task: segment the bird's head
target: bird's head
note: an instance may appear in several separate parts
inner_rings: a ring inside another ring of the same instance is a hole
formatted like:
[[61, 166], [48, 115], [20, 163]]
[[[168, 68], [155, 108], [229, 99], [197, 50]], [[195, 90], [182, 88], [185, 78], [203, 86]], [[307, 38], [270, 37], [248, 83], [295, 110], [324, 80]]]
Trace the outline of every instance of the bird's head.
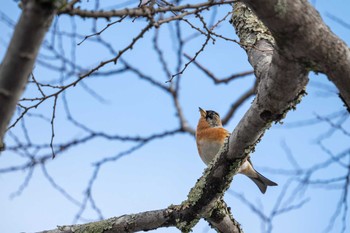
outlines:
[[217, 112], [210, 110], [203, 110], [203, 109], [199, 107], [199, 112], [200, 110], [201, 119], [199, 120], [205, 120], [206, 124], [207, 122], [209, 126], [212, 127], [222, 126], [221, 120], [219, 114]]

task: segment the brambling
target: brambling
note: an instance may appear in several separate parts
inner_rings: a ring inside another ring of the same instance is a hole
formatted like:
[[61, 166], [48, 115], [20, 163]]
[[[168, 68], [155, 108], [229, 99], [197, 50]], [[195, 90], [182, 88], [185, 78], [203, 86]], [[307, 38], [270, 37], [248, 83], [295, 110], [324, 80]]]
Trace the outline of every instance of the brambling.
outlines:
[[[201, 158], [205, 164], [209, 164], [224, 144], [226, 137], [230, 137], [230, 132], [223, 128], [222, 123], [220, 117], [218, 113], [214, 111], [208, 110], [207, 111], [199, 108], [200, 114], [201, 115], [197, 126], [196, 135], [196, 139], [197, 147], [199, 154]], [[242, 164], [238, 171], [238, 173], [244, 174], [252, 180], [258, 187], [262, 193], [266, 193], [267, 186], [276, 186], [276, 183], [268, 179], [259, 173], [255, 170], [249, 156], [246, 161]]]

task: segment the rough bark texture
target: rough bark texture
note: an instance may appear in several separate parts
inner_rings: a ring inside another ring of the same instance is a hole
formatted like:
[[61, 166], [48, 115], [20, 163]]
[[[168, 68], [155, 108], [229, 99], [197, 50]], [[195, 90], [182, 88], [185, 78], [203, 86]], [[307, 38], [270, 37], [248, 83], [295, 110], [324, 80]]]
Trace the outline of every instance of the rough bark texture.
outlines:
[[[224, 193], [229, 187], [234, 176], [243, 160], [253, 151], [256, 144], [260, 139], [265, 131], [269, 128], [272, 122], [281, 121], [289, 109], [293, 109], [303, 95], [305, 86], [308, 80], [307, 75], [307, 69], [296, 61], [290, 60], [275, 43], [270, 33], [247, 7], [242, 4], [236, 4], [233, 20], [237, 33], [245, 47], [249, 58], [259, 82], [257, 90], [257, 95], [253, 103], [234, 131], [228, 142], [213, 162], [208, 166], [203, 175], [189, 193], [188, 198], [181, 205], [170, 207], [165, 211], [169, 214], [165, 220], [162, 215], [149, 220], [156, 224], [151, 227], [158, 227], [174, 225], [183, 232], [189, 232], [201, 217], [205, 217], [218, 232], [242, 232], [238, 224], [220, 201]], [[138, 226], [132, 221], [134, 214], [124, 217], [124, 225], [131, 226]], [[146, 223], [147, 215], [140, 213], [145, 219], [143, 230], [147, 230], [150, 223]], [[136, 228], [128, 228], [129, 231], [136, 231], [142, 229]]]
[[[103, 232], [114, 232], [118, 233], [125, 232], [130, 232], [145, 231], [162, 227], [168, 227], [172, 226], [176, 227], [183, 232], [190, 232], [200, 218], [205, 218], [210, 222], [213, 227], [221, 232], [227, 232], [242, 233], [240, 226], [233, 218], [226, 205], [221, 199], [224, 192], [219, 192], [217, 187], [214, 187], [215, 181], [219, 181], [221, 177], [208, 177], [208, 173], [215, 171], [211, 169], [206, 169], [204, 176], [199, 179], [194, 188], [191, 189], [187, 199], [180, 205], [171, 205], [166, 209], [151, 211], [135, 214], [125, 215], [118, 217], [111, 218], [106, 220], [85, 224], [59, 227], [53, 230], [44, 231], [41, 233], [55, 233], [92, 232], [96, 233]], [[226, 189], [231, 182], [233, 176], [226, 176], [225, 182], [218, 182], [221, 189]], [[228, 142], [226, 145], [219, 153], [227, 153], [228, 149]], [[234, 170], [238, 170], [238, 164], [231, 166], [226, 166]], [[211, 186], [206, 185], [209, 180]], [[227, 156], [221, 156], [224, 160]]]
[[[221, 150], [189, 193], [188, 198], [181, 205], [171, 206], [166, 209], [122, 216], [94, 223], [72, 226], [64, 226], [48, 232], [132, 232], [170, 226], [175, 226], [183, 232], [189, 232], [201, 217], [207, 219], [218, 232], [241, 232], [239, 225], [232, 217], [225, 204], [221, 201], [240, 165], [249, 154], [254, 151], [255, 146], [272, 123], [281, 121], [289, 110], [294, 109], [305, 92], [305, 87], [308, 81], [307, 75], [310, 70], [315, 70], [325, 72], [337, 86], [346, 104], [350, 106], [350, 86], [349, 79], [350, 71], [349, 52], [345, 44], [332, 34], [326, 25], [324, 25], [318, 14], [306, 0], [244, 0], [255, 12], [259, 18], [247, 7], [242, 3], [235, 4], [232, 22], [254, 69], [258, 82], [256, 98], [233, 132], [229, 140]], [[267, 26], [265, 27], [260, 20]]]
[[204, 217], [217, 232], [226, 233], [243, 233], [243, 231], [238, 222], [234, 219], [233, 218], [229, 208], [227, 206], [225, 202], [221, 201], [219, 201], [216, 206], [215, 208], [208, 212], [208, 217]]
[[258, 17], [267, 27], [271, 32], [276, 41], [279, 49], [284, 56], [292, 61], [297, 62], [309, 70], [325, 73], [329, 78], [337, 87], [344, 102], [349, 109], [350, 103], [350, 53], [349, 49], [345, 43], [335, 35], [323, 21], [319, 14], [310, 4], [307, 0], [263, 0], [259, 1], [249, 0], [241, 0], [245, 3], [253, 10]]
[[[179, 206], [171, 206], [166, 209], [144, 212], [136, 214], [124, 215], [119, 217], [115, 217], [101, 221], [78, 225], [60, 226], [57, 229], [39, 232], [42, 233], [75, 233], [79, 232], [104, 233], [124, 233], [150, 230], [162, 227], [176, 227], [183, 232], [189, 232], [190, 228], [187, 228], [186, 225], [181, 225], [185, 222], [185, 218], [193, 219], [193, 215], [197, 215], [193, 211], [191, 215], [187, 215], [189, 207], [184, 205]], [[210, 211], [211, 215], [207, 220], [211, 223], [212, 226], [220, 232], [226, 233], [243, 233], [239, 224], [232, 217], [225, 203], [220, 200], [215, 208]]]
[[238, 143], [230, 143], [230, 152], [229, 156], [235, 156], [244, 157], [244, 153], [238, 155], [237, 152], [246, 150], [250, 152], [263, 134], [266, 129], [270, 127], [271, 123], [282, 120], [288, 110], [294, 108], [300, 98], [304, 93], [304, 89], [308, 81], [306, 68], [289, 58], [276, 44], [269, 31], [249, 9], [243, 3], [237, 3], [234, 10], [233, 21], [237, 33], [240, 38], [242, 44], [246, 45], [245, 47], [249, 61], [254, 68], [256, 76], [259, 81], [257, 91], [257, 95], [253, 103], [234, 131], [231, 138]]
[[49, 1], [29, 0], [23, 2], [23, 12], [15, 28], [11, 41], [4, 58], [0, 66], [0, 150], [3, 149], [3, 139], [9, 122], [14, 112], [17, 103], [25, 87], [28, 78], [31, 72], [43, 39], [52, 21], [54, 13], [54, 1]]
[[172, 212], [173, 212], [171, 208], [166, 209], [153, 211], [149, 211], [137, 214], [123, 215], [119, 217], [115, 217], [101, 221], [78, 225], [65, 226], [61, 226], [54, 230], [43, 231], [40, 233], [69, 233], [78, 232], [109, 233], [116, 232], [120, 233], [154, 229], [160, 227], [173, 226], [177, 224], [171, 220]]

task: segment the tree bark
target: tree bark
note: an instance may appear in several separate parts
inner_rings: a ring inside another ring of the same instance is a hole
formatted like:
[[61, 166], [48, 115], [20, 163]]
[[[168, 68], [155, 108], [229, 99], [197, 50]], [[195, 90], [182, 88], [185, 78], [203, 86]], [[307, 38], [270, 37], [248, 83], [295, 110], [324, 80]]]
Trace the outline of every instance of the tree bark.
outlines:
[[11, 41], [0, 67], [0, 151], [4, 146], [3, 142], [5, 132], [13, 114], [17, 103], [24, 89], [31, 72], [43, 39], [52, 21], [55, 11], [54, 1], [27, 0], [29, 1], [23, 1], [23, 11], [14, 31]]
[[174, 215], [173, 211], [170, 207], [166, 209], [145, 212], [136, 214], [124, 215], [96, 222], [93, 222], [85, 224], [65, 226], [61, 226], [53, 230], [43, 231], [40, 233], [62, 233], [85, 232], [100, 232], [109, 233], [116, 232], [121, 233], [151, 230], [161, 227], [176, 226], [175, 219], [171, 217]]
[[241, 0], [250, 7], [271, 32], [282, 55], [292, 61], [297, 62], [309, 70], [326, 74], [330, 80], [335, 84], [339, 91], [342, 99], [350, 110], [350, 53], [349, 49], [345, 43], [335, 35], [323, 21], [319, 14], [310, 4], [308, 0], [264, 0], [260, 1], [250, 0]]
[[[165, 211], [171, 214], [163, 220], [163, 215], [155, 215], [147, 220], [155, 223], [159, 223], [158, 227], [151, 225], [155, 228], [169, 226], [175, 226], [183, 232], [189, 232], [201, 217], [205, 217], [218, 232], [225, 232], [229, 226], [232, 232], [242, 232], [239, 225], [222, 206], [220, 201], [230, 185], [233, 178], [241, 164], [252, 151], [261, 138], [264, 132], [269, 128], [272, 123], [282, 120], [290, 109], [294, 109], [304, 93], [304, 88], [308, 81], [306, 68], [295, 62], [291, 62], [280, 54], [280, 50], [274, 48], [274, 41], [269, 32], [246, 6], [238, 4], [234, 14], [233, 22], [243, 43], [247, 44], [246, 50], [259, 82], [257, 95], [252, 105], [235, 129], [229, 140], [225, 144], [216, 157], [209, 165], [204, 174], [190, 191], [187, 199], [181, 205], [170, 207]], [[132, 214], [124, 217], [123, 224], [129, 226], [138, 224], [130, 224], [127, 219], [133, 219]], [[82, 230], [86, 225], [61, 227], [60, 229], [69, 230], [64, 232], [71, 232], [71, 227], [78, 227]], [[149, 221], [142, 230], [148, 230]], [[137, 215], [146, 217], [146, 213], [141, 213]], [[109, 232], [119, 232], [114, 229]]]
[[241, 120], [224, 146], [189, 193], [187, 199], [181, 205], [171, 206], [166, 209], [141, 213], [134, 215], [126, 215], [94, 223], [72, 226], [64, 226], [50, 232], [78, 232], [85, 229], [97, 232], [129, 232], [152, 229], [160, 227], [175, 226], [183, 232], [189, 232], [200, 218], [204, 217], [220, 232], [226, 232], [226, 228], [233, 227], [232, 232], [241, 232], [240, 228], [221, 201], [224, 194], [241, 164], [254, 150], [255, 146], [261, 139], [264, 133], [273, 123], [283, 120], [289, 110], [294, 109], [305, 93], [305, 88], [308, 81], [308, 72], [311, 70], [325, 72], [337, 86], [346, 104], [350, 105], [350, 91], [349, 78], [350, 72], [349, 51], [343, 42], [335, 36], [322, 21], [315, 9], [306, 0], [263, 0], [259, 1], [243, 0], [252, 8], [259, 18], [246, 6], [242, 3], [236, 3], [232, 20], [243, 47], [247, 52], [249, 61], [254, 68], [255, 75], [258, 80], [257, 94], [251, 106]]
[[270, 127], [273, 122], [277, 122], [282, 120], [290, 109], [294, 109], [296, 105], [305, 92], [305, 87], [308, 81], [307, 70], [303, 65], [294, 60], [289, 58], [283, 50], [279, 48], [269, 30], [260, 21], [251, 10], [241, 3], [237, 3], [234, 8], [234, 12], [232, 20], [234, 26], [242, 44], [247, 53], [249, 61], [254, 68], [255, 75], [259, 82], [256, 97], [251, 106], [239, 123], [233, 132], [230, 139], [230, 151], [228, 156], [232, 158], [240, 158], [244, 157], [254, 149], [255, 145], [259, 141], [266, 129]]
[[243, 233], [243, 231], [239, 223], [233, 218], [229, 208], [227, 206], [225, 202], [223, 201], [219, 201], [215, 207], [216, 208], [214, 208], [207, 213], [209, 213], [208, 217], [203, 216], [217, 232], [224, 233]]

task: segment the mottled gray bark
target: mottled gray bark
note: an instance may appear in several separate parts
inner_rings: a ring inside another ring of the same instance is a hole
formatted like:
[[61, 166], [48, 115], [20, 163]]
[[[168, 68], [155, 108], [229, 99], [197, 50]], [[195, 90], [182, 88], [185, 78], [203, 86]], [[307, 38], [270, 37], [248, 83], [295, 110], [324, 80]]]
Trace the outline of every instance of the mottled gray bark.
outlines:
[[144, 230], [149, 230], [161, 227], [174, 226], [176, 225], [175, 218], [171, 217], [175, 214], [171, 207], [167, 209], [153, 211], [149, 211], [137, 214], [123, 215], [119, 217], [115, 217], [101, 221], [84, 224], [76, 225], [65, 226], [61, 226], [53, 230], [43, 231], [40, 233], [62, 233], [85, 232], [92, 232], [97, 233], [101, 232], [108, 233], [116, 232], [120, 233], [129, 232], [134, 232]]
[[[176, 227], [182, 231], [180, 232], [189, 232], [190, 230], [198, 220], [201, 215], [198, 215], [186, 201], [182, 205], [174, 206], [176, 205], [171, 206], [166, 209], [144, 212], [136, 214], [124, 215], [100, 221], [85, 224], [64, 226], [60, 226], [56, 229], [39, 232], [42, 233], [62, 233], [85, 232], [123, 233], [130, 232], [145, 231], [163, 227]], [[230, 212], [227, 207], [226, 203], [220, 200], [215, 205], [212, 209], [208, 209], [204, 211], [207, 216], [206, 218], [217, 231], [225, 233], [243, 233], [238, 222], [233, 219]], [[192, 225], [187, 225], [188, 222], [192, 222]]]
[[179, 205], [172, 205], [165, 209], [143, 212], [136, 214], [123, 215], [100, 221], [83, 224], [60, 226], [55, 229], [42, 231], [37, 233], [72, 233], [76, 232], [111, 233], [126, 233], [151, 230], [163, 227], [176, 227], [183, 232], [189, 232], [191, 229], [198, 221], [202, 217], [206, 218], [207, 221], [210, 222], [211, 226], [219, 232], [226, 233], [244, 233], [238, 222], [234, 220], [230, 212], [227, 207], [226, 203], [220, 200], [211, 208], [205, 208], [202, 210], [194, 210], [189, 201], [188, 200]]
[[54, 1], [49, 1], [29, 0], [27, 1], [23, 1], [23, 11], [14, 31], [11, 41], [4, 58], [0, 66], [0, 150], [3, 149], [3, 141], [6, 130], [10, 120], [14, 112], [17, 103], [24, 89], [31, 72], [43, 39], [52, 21], [54, 14]]
[[237, 33], [247, 53], [249, 61], [254, 68], [255, 74], [259, 82], [257, 90], [257, 95], [250, 108], [235, 129], [231, 136], [232, 142], [230, 145], [230, 152], [228, 156], [234, 158], [246, 156], [245, 149], [248, 153], [252, 150], [267, 128], [269, 128], [272, 122], [276, 122], [283, 119], [288, 110], [295, 107], [298, 102], [300, 97], [304, 94], [304, 89], [308, 81], [307, 74], [307, 69], [302, 65], [286, 56], [283, 50], [280, 49], [269, 31], [251, 11], [243, 3], [237, 3], [234, 8], [233, 23]]
[[329, 28], [323, 21], [319, 14], [310, 4], [308, 0], [265, 0], [261, 1], [251, 0], [241, 0], [250, 7], [271, 32], [275, 40], [281, 55], [292, 62], [297, 62], [309, 70], [325, 73], [338, 89], [343, 100], [349, 109], [350, 103], [350, 52], [348, 46], [332, 32]]
[[[310, 70], [317, 70], [326, 73], [337, 86], [346, 103], [350, 105], [350, 91], [348, 66], [349, 54], [348, 49], [343, 42], [336, 38], [324, 24], [315, 10], [305, 0], [266, 0], [256, 1], [244, 0], [257, 13], [259, 20], [243, 3], [234, 4], [233, 24], [248, 56], [249, 61], [254, 68], [255, 74], [258, 82], [256, 97], [251, 106], [233, 132], [230, 138], [213, 162], [209, 165], [204, 174], [197, 182], [190, 192], [187, 199], [180, 205], [161, 210], [146, 212], [135, 215], [127, 215], [99, 222], [73, 226], [65, 226], [49, 232], [67, 232], [80, 231], [86, 229], [97, 232], [131, 232], [169, 226], [175, 226], [184, 232], [188, 232], [197, 222], [202, 217], [208, 220], [218, 232], [241, 232], [239, 225], [232, 217], [220, 200], [229, 186], [241, 163], [254, 149], [266, 130], [275, 122], [281, 121], [289, 110], [294, 108], [300, 101], [305, 92], [305, 87], [308, 81], [307, 75]], [[266, 27], [261, 23], [259, 18], [265, 23]]]
[[207, 217], [203, 216], [209, 223], [217, 232], [224, 233], [243, 233], [243, 231], [238, 222], [233, 218], [229, 208], [227, 206], [225, 202], [221, 201], [219, 201], [214, 208], [207, 212]]
[[[219, 156], [209, 165], [204, 174], [198, 181], [195, 186], [190, 192], [187, 199], [179, 206], [172, 207], [168, 212], [167, 219], [163, 219], [164, 215], [156, 215], [153, 219], [145, 217], [144, 221], [148, 220], [154, 223], [159, 223], [158, 227], [165, 227], [164, 223], [175, 226], [184, 232], [189, 231], [197, 222], [202, 217], [208, 220], [215, 229], [220, 232], [242, 232], [239, 225], [225, 209], [220, 201], [223, 195], [230, 185], [233, 177], [242, 162], [254, 149], [255, 144], [259, 141], [265, 130], [269, 128], [272, 122], [281, 120], [285, 115], [288, 110], [295, 107], [303, 93], [307, 80], [307, 70], [297, 62], [292, 62], [280, 54], [280, 50], [274, 48], [274, 41], [269, 32], [251, 12], [246, 7], [238, 4], [235, 11], [233, 21], [239, 35], [243, 44], [247, 45], [246, 49], [249, 59], [254, 69], [259, 82], [257, 90], [257, 95], [253, 103], [234, 131], [229, 141], [221, 151]], [[129, 216], [125, 217], [123, 224], [130, 226], [137, 226], [131, 221], [135, 218]], [[144, 222], [144, 227], [142, 230], [147, 230], [149, 223]], [[129, 231], [136, 231], [141, 229], [137, 228], [133, 229], [128, 228]], [[145, 215], [140, 212], [139, 216]], [[156, 224], [151, 227], [157, 228]], [[283, 72], [284, 75], [279, 75]]]

